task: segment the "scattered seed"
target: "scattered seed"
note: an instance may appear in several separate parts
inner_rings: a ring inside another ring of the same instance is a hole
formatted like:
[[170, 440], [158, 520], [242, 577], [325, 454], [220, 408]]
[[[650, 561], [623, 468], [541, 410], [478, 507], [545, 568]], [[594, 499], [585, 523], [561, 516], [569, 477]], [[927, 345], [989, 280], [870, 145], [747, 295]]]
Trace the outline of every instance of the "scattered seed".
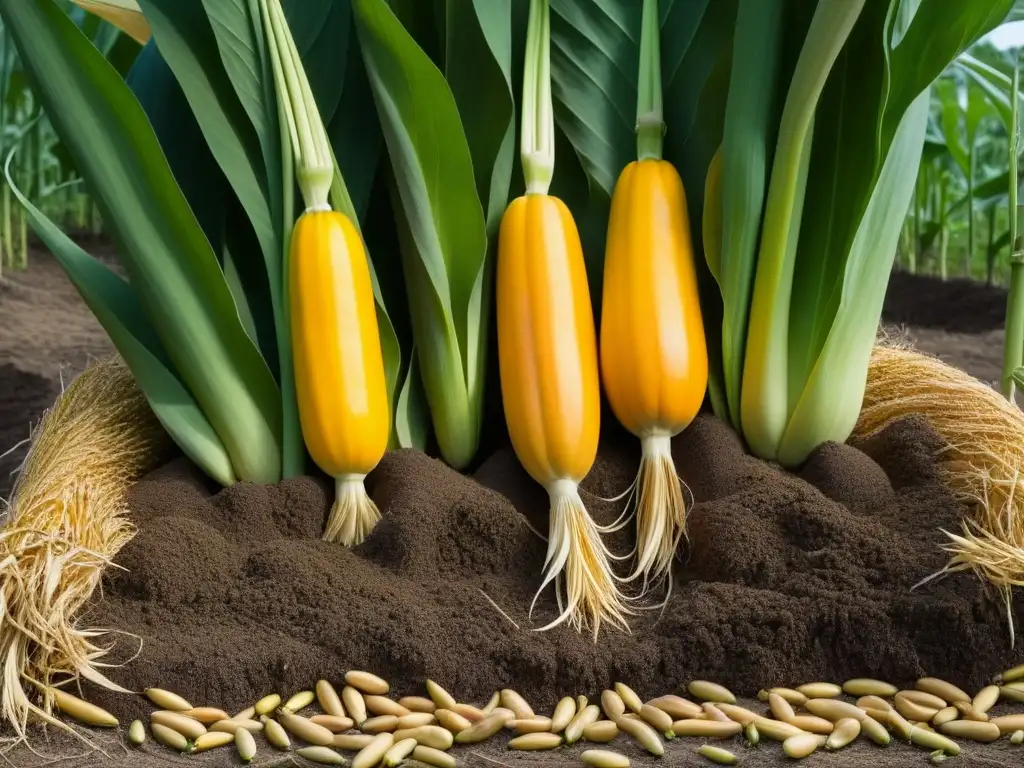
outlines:
[[352, 761], [352, 768], [372, 768], [382, 761], [384, 756], [394, 743], [394, 736], [390, 733], [382, 733], [376, 735], [370, 743], [356, 754]]
[[842, 687], [833, 683], [821, 682], [814, 682], [805, 684], [797, 687], [797, 691], [805, 695], [808, 699], [831, 698], [838, 697], [842, 692]]
[[819, 744], [818, 738], [814, 734], [806, 733], [791, 736], [783, 742], [783, 750], [788, 757], [799, 759], [808, 756], [818, 748]]
[[212, 725], [209, 730], [216, 732], [225, 732], [233, 734], [239, 729], [244, 729], [253, 732], [261, 732], [264, 728], [263, 724], [257, 721], [249, 719], [233, 719], [222, 720]]
[[957, 701], [970, 701], [971, 697], [964, 691], [958, 687], [942, 679], [931, 677], [926, 677], [918, 680], [915, 686], [918, 690], [933, 694], [938, 697], [949, 703]]
[[159, 723], [150, 723], [150, 729], [156, 741], [178, 752], [190, 752], [191, 748], [187, 738], [178, 732], [170, 728]]
[[308, 719], [302, 716], [281, 711], [278, 718], [282, 726], [292, 735], [310, 744], [318, 746], [328, 746], [333, 743], [334, 735], [331, 730]]
[[341, 696], [342, 704], [349, 717], [359, 726], [367, 719], [367, 712], [365, 702], [361, 693], [355, 688], [351, 686], [345, 686], [342, 691]]
[[709, 702], [705, 702], [702, 706], [702, 711], [706, 719], [722, 722], [732, 722], [732, 720], [724, 711], [720, 709], [719, 705]]
[[[268, 718], [264, 721], [264, 733], [269, 743], [276, 748], [284, 750], [290, 748], [290, 740], [288, 735], [283, 726], [275, 720]], [[329, 715], [326, 717], [334, 717]]]
[[373, 740], [374, 736], [367, 734], [335, 734], [331, 747], [332, 746], [337, 749], [341, 749], [349, 751], [357, 751], [363, 749]]
[[199, 736], [194, 743], [194, 752], [199, 753], [226, 746], [236, 740], [234, 735], [229, 733], [209, 731]]
[[1024, 664], [1021, 664], [1003, 672], [999, 675], [996, 676], [995, 683], [1009, 683], [1017, 680], [1024, 679]]
[[[411, 712], [430, 713], [434, 712], [437, 706], [431, 699], [417, 696], [409, 696], [400, 698], [398, 703]], [[491, 700], [496, 702], [496, 699]]]
[[254, 706], [254, 712], [258, 715], [268, 715], [280, 706], [281, 702], [281, 696], [275, 693], [262, 697]]
[[420, 744], [434, 748], [444, 750], [451, 748], [454, 738], [451, 732], [439, 726], [421, 726], [411, 729], [405, 729], [394, 733], [395, 742], [409, 738], [413, 738]]
[[309, 706], [315, 700], [316, 696], [313, 691], [305, 690], [307, 691], [301, 691], [291, 696], [283, 706], [283, 709], [289, 712], [296, 713]]
[[577, 705], [576, 712], [577, 714], [583, 711], [589, 704], [588, 698], [583, 695], [579, 695], [576, 700]]
[[378, 695], [383, 695], [388, 693], [390, 689], [389, 685], [385, 680], [374, 674], [364, 671], [355, 670], [347, 672], [344, 679], [347, 685], [352, 687], [365, 694]]
[[200, 735], [207, 732], [207, 728], [201, 723], [178, 712], [166, 710], [158, 710], [151, 713], [150, 718], [151, 722], [163, 725], [177, 731], [191, 741], [195, 741]]
[[[803, 706], [807, 701], [809, 697], [797, 690], [781, 687], [776, 687], [769, 690], [766, 694], [775, 693], [794, 706]], [[767, 694], [763, 700], [767, 701]]]
[[255, 707], [250, 707], [243, 710], [227, 719], [236, 720], [249, 720], [254, 719], [255, 715]]
[[345, 717], [346, 713], [338, 694], [333, 685], [328, 680], [319, 680], [316, 684], [315, 689], [316, 697], [319, 704], [326, 714], [341, 717]]
[[837, 750], [846, 746], [856, 739], [861, 730], [861, 722], [853, 718], [843, 718], [835, 724], [835, 726], [828, 738], [825, 745], [827, 750]]
[[[654, 706], [647, 704], [641, 706], [640, 717], [654, 728], [667, 736], [672, 732], [673, 721], [671, 716], [664, 711]], [[719, 712], [723, 717], [727, 717], [723, 713]]]
[[827, 719], [814, 715], [796, 715], [787, 722], [806, 732], [822, 735], [827, 735], [832, 733], [835, 727], [834, 723]]
[[396, 730], [407, 729], [428, 725], [434, 725], [437, 721], [435, 714], [423, 712], [409, 712], [411, 713], [398, 718]]
[[639, 714], [642, 707], [643, 703], [637, 694], [628, 686], [621, 682], [616, 682], [614, 687], [615, 691], [623, 702], [627, 709], [635, 713]]
[[532, 751], [548, 750], [556, 748], [562, 744], [562, 736], [549, 732], [533, 732], [515, 737], [508, 742], [508, 748], [517, 750]]
[[511, 689], [505, 689], [501, 690], [501, 706], [514, 712], [517, 719], [524, 719], [532, 717], [535, 715], [534, 711], [521, 695]]
[[650, 700], [648, 704], [655, 706], [669, 714], [674, 719], [683, 719], [696, 717], [702, 711], [700, 706], [693, 702], [681, 697], [673, 695], [666, 695]]
[[384, 756], [384, 765], [390, 768], [394, 768], [402, 763], [415, 749], [417, 745], [416, 740], [410, 738], [394, 743]]
[[563, 697], [556, 706], [551, 719], [551, 732], [556, 733], [561, 733], [566, 727], [575, 715], [577, 708], [577, 702], [571, 697]]
[[880, 722], [872, 717], [868, 716], [860, 720], [861, 731], [870, 739], [877, 744], [884, 746], [888, 746], [891, 739], [890, 734]]
[[145, 728], [141, 720], [136, 720], [131, 723], [128, 732], [128, 741], [137, 747], [144, 743], [146, 736]]
[[767, 701], [769, 695], [769, 691], [765, 689], [760, 689], [757, 695], [758, 699], [762, 701]]
[[375, 715], [391, 715], [399, 717], [410, 714], [410, 710], [398, 703], [384, 696], [376, 695], [365, 695], [364, 701], [369, 712]]
[[974, 710], [982, 713], [986, 713], [997, 703], [1000, 693], [999, 687], [995, 685], [990, 685], [983, 688], [975, 697], [971, 703]]
[[581, 711], [580, 710], [566, 728], [564, 733], [566, 744], [572, 744], [579, 740], [583, 735], [585, 728], [589, 725], [597, 722], [600, 718], [601, 712], [601, 708], [594, 704], [590, 704]]
[[942, 709], [949, 705], [947, 701], [933, 694], [923, 691], [911, 689], [907, 689], [897, 693], [895, 698], [903, 698], [926, 707], [938, 710]]
[[738, 705], [732, 705], [725, 703], [718, 703], [716, 707], [734, 721], [746, 725], [756, 720], [760, 716], [750, 710]]
[[881, 710], [869, 708], [862, 710], [869, 716], [881, 723], [888, 723], [890, 718], [889, 717], [890, 712], [896, 715], [895, 710]]
[[1000, 696], [1006, 699], [1017, 703], [1024, 702], [1024, 690], [1013, 686], [1005, 685], [1000, 687]]
[[434, 715], [440, 725], [455, 734], [472, 727], [472, 723], [466, 718], [459, 714], [446, 709], [436, 709]]
[[[498, 706], [491, 713], [491, 715], [500, 715], [504, 718], [506, 723], [509, 721], [516, 719], [515, 713], [503, 707]], [[472, 722], [480, 722], [478, 721], [471, 721]]]
[[385, 732], [392, 732], [396, 730], [398, 726], [398, 718], [394, 715], [382, 715], [366, 719], [360, 726], [360, 730], [366, 733], [375, 734]]
[[420, 745], [415, 748], [412, 754], [413, 759], [426, 764], [440, 768], [456, 768], [457, 763], [455, 757], [442, 751]]
[[959, 720], [949, 722], [941, 726], [939, 730], [950, 737], [982, 742], [988, 742], [997, 740], [1001, 734], [999, 726], [991, 722], [982, 722], [967, 720]]
[[540, 732], [546, 732], [551, 733], [551, 718], [536, 716], [532, 718], [520, 719], [510, 721], [505, 725], [519, 734], [524, 734]]
[[223, 719], [228, 719], [228, 715], [225, 711], [211, 707], [200, 707], [181, 712], [181, 714], [196, 720], [206, 725], [209, 725]]
[[736, 700], [734, 694], [726, 688], [722, 686], [708, 681], [700, 680], [690, 682], [687, 689], [691, 695], [704, 701], [721, 702], [732, 704], [736, 704]]
[[949, 706], [938, 711], [931, 721], [934, 726], [940, 726], [947, 722], [951, 722], [959, 718], [960, 711], [954, 706]]
[[656, 756], [662, 756], [665, 750], [664, 746], [656, 731], [644, 721], [620, 718], [617, 722], [619, 729], [634, 739], [649, 752]]
[[583, 732], [583, 736], [584, 740], [597, 743], [605, 743], [614, 739], [619, 734], [619, 729], [615, 722], [610, 720], [602, 720], [590, 724], [584, 727]]
[[481, 710], [485, 716], [492, 713], [495, 708], [500, 704], [500, 692], [496, 690], [488, 702]]
[[429, 696], [437, 707], [451, 710], [455, 706], [456, 701], [448, 692], [435, 682], [428, 679], [426, 682], [426, 688]]
[[[755, 722], [760, 735], [775, 741], [783, 742], [791, 736], [798, 735], [805, 732], [794, 726], [787, 723], [762, 717], [759, 717]], [[676, 723], [673, 728], [678, 735], [682, 735], [678, 730], [678, 723]]]
[[1011, 744], [1018, 745], [1024, 743], [1024, 730], [1017, 730], [1013, 732], [1010, 738]]
[[967, 719], [976, 721], [987, 722], [989, 718], [988, 714], [983, 711], [978, 711], [969, 703], [960, 701], [954, 703], [954, 708]]
[[946, 754], [941, 750], [936, 750], [930, 754], [929, 759], [932, 764], [940, 764], [945, 762], [948, 758]]
[[623, 715], [626, 710], [626, 706], [617, 692], [606, 689], [601, 693], [601, 707], [606, 717], [610, 719], [614, 720]]
[[[483, 719], [487, 715], [482, 710], [472, 705], [463, 703], [455, 703], [452, 708], [451, 711], [461, 715], [471, 722], [477, 722]], [[496, 706], [492, 713], [499, 708]]]
[[147, 688], [144, 692], [146, 696], [151, 702], [162, 710], [177, 711], [185, 711], [193, 708], [189, 702], [179, 695], [164, 689], [156, 688]]
[[114, 715], [99, 707], [62, 690], [50, 688], [53, 694], [56, 706], [62, 712], [68, 715], [82, 724], [97, 727], [114, 727], [118, 726], [118, 720]]
[[619, 753], [608, 750], [586, 750], [580, 754], [580, 758], [584, 764], [596, 768], [629, 768], [630, 764], [628, 757]]
[[895, 708], [898, 713], [909, 720], [927, 722], [931, 720], [939, 710], [937, 708], [924, 706], [904, 697], [897, 695], [895, 702]]
[[703, 745], [696, 751], [702, 756], [716, 763], [726, 765], [733, 765], [737, 763], [738, 759], [733, 753], [721, 748], [708, 745]]
[[351, 718], [327, 714], [318, 714], [310, 717], [309, 721], [326, 728], [333, 733], [340, 733], [351, 729], [355, 726]]
[[312, 762], [328, 765], [344, 765], [344, 758], [336, 752], [324, 746], [311, 746], [296, 750], [296, 754]]
[[806, 704], [806, 709], [812, 714], [835, 723], [844, 718], [850, 718], [861, 720], [868, 715], [864, 710], [845, 701], [829, 699], [809, 699]]
[[848, 695], [856, 697], [868, 696], [889, 697], [894, 696], [897, 692], [897, 687], [889, 683], [879, 680], [867, 678], [854, 678], [843, 683], [842, 690]]
[[760, 740], [759, 732], [755, 723], [753, 722], [748, 722], [744, 727], [744, 734], [749, 745], [752, 746], [757, 746]]
[[504, 726], [508, 719], [504, 713], [493, 713], [482, 720], [474, 724], [469, 728], [459, 732], [454, 738], [456, 742], [465, 744], [472, 743], [478, 743], [490, 738], [500, 731]]
[[952, 755], [957, 755], [961, 752], [958, 744], [940, 733], [916, 727], [912, 727], [910, 730], [909, 740], [914, 744], [936, 750], [941, 750], [946, 753]]
[[788, 722], [791, 718], [795, 716], [795, 712], [791, 704], [784, 699], [779, 695], [774, 693], [770, 693], [768, 699], [769, 707], [773, 716], [780, 720]]
[[912, 728], [911, 724], [895, 709], [884, 713], [884, 716], [880, 716], [876, 718], [881, 722], [886, 724], [899, 735], [902, 740], [909, 741]]
[[989, 722], [995, 724], [1000, 730], [1002, 734], [1011, 733], [1017, 730], [1024, 729], [1024, 714], [1012, 714], [991, 718]]
[[704, 719], [686, 719], [675, 721], [672, 725], [672, 732], [678, 737], [693, 736], [709, 738], [729, 738], [741, 732], [743, 726], [733, 721], [723, 722]]
[[865, 709], [874, 709], [884, 711], [888, 711], [893, 709], [892, 705], [887, 701], [879, 696], [869, 695], [858, 698], [856, 705], [860, 708]]

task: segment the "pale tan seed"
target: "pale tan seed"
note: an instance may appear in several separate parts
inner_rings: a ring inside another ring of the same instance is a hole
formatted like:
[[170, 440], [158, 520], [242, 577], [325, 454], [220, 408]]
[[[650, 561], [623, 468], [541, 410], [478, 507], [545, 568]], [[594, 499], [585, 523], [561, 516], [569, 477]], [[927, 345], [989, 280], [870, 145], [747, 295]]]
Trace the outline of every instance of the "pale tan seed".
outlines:
[[775, 693], [783, 698], [793, 706], [803, 706], [809, 698], [798, 690], [782, 687], [775, 687], [767, 691], [763, 700], [767, 702], [768, 694]]
[[269, 715], [282, 704], [280, 695], [275, 693], [262, 697], [254, 706], [255, 715]]
[[692, 736], [710, 738], [729, 738], [741, 732], [743, 726], [735, 721], [725, 722], [703, 719], [684, 719], [675, 721], [672, 726], [672, 732], [678, 737], [687, 737]]
[[350, 718], [327, 714], [314, 715], [309, 718], [311, 722], [326, 728], [333, 733], [340, 733], [354, 728], [354, 721]]
[[[478, 722], [487, 716], [482, 710], [472, 705], [463, 703], [455, 703], [452, 708], [451, 711], [461, 715], [471, 722]], [[499, 708], [495, 706], [495, 710], [492, 710], [492, 712]]]
[[495, 691], [494, 693], [487, 703], [481, 710], [485, 716], [492, 713], [494, 709], [498, 707], [500, 703], [500, 691]]
[[893, 710], [881, 710], [869, 708], [862, 710], [869, 716], [881, 723], [889, 723], [889, 713], [898, 714]]
[[310, 744], [320, 746], [328, 746], [332, 744], [335, 735], [328, 728], [317, 724], [302, 716], [281, 711], [278, 718], [282, 726], [292, 735]]
[[895, 700], [895, 708], [897, 712], [907, 719], [916, 721], [927, 722], [938, 712], [938, 708], [924, 706], [898, 695]]
[[726, 765], [735, 765], [738, 761], [736, 755], [729, 751], [721, 748], [708, 745], [703, 745], [696, 751], [702, 756], [716, 763]]
[[185, 711], [193, 708], [191, 704], [185, 699], [179, 695], [167, 690], [158, 688], [149, 688], [144, 691], [147, 698], [155, 705], [162, 710], [177, 711]]
[[835, 724], [835, 726], [828, 738], [825, 745], [827, 750], [836, 750], [844, 748], [857, 738], [861, 730], [861, 724], [859, 720], [852, 718], [843, 718]]
[[384, 696], [376, 695], [365, 695], [364, 701], [369, 712], [375, 715], [391, 715], [399, 717], [410, 714], [410, 710], [398, 703]]
[[763, 717], [760, 717], [754, 722], [760, 734], [774, 741], [784, 742], [788, 737], [805, 733], [798, 728], [787, 723]]
[[179, 713], [183, 715], [198, 721], [206, 725], [208, 725], [223, 719], [228, 719], [228, 714], [223, 710], [211, 707], [199, 707], [188, 710]]
[[996, 725], [1003, 734], [1011, 733], [1017, 730], [1024, 729], [1024, 714], [1012, 714], [991, 718], [989, 722]]
[[396, 730], [413, 728], [421, 726], [434, 724], [437, 720], [435, 714], [423, 712], [413, 712], [398, 718]]
[[[283, 726], [278, 722], [272, 719], [268, 718], [264, 721], [264, 733], [269, 743], [273, 746], [278, 749], [284, 750], [290, 748], [290, 740], [288, 735]], [[342, 720], [348, 718], [338, 718]], [[326, 717], [334, 717], [329, 715]]]
[[357, 751], [363, 749], [373, 740], [374, 736], [367, 734], [335, 734], [331, 747], [332, 746], [337, 749], [342, 749], [348, 751]]
[[1024, 730], [1016, 730], [1011, 734], [1010, 740], [1011, 744], [1018, 745], [1024, 743]]
[[470, 728], [472, 724], [468, 719], [459, 714], [446, 709], [437, 709], [434, 714], [439, 724], [454, 734]]
[[372, 768], [382, 761], [384, 756], [393, 745], [394, 741], [394, 736], [390, 733], [381, 733], [376, 735], [370, 743], [354, 756], [351, 766], [353, 768]]
[[289, 712], [296, 713], [312, 704], [316, 697], [313, 691], [305, 690], [292, 695], [283, 705], [283, 709]]
[[723, 686], [704, 680], [696, 680], [690, 682], [687, 688], [690, 694], [696, 698], [706, 701], [736, 704], [736, 700], [734, 694]]
[[[399, 699], [399, 703], [411, 712], [432, 713], [437, 709], [436, 703], [432, 700], [428, 698], [416, 696], [408, 696]], [[491, 700], [496, 702], [496, 699]]]
[[847, 695], [855, 697], [871, 696], [886, 697], [893, 697], [897, 692], [897, 687], [887, 682], [869, 678], [854, 678], [843, 683], [842, 689]]
[[977, 721], [987, 722], [989, 719], [988, 713], [975, 710], [972, 704], [959, 701], [954, 703], [954, 708], [966, 719]]
[[961, 752], [958, 744], [942, 734], [933, 731], [911, 726], [909, 740], [914, 744], [932, 749], [937, 749], [951, 755], [957, 755]]
[[376, 695], [384, 695], [388, 693], [390, 689], [389, 685], [385, 680], [378, 676], [368, 672], [359, 670], [354, 670], [346, 673], [344, 678], [347, 685], [352, 687], [365, 694]]
[[454, 737], [451, 732], [439, 726], [421, 726], [411, 729], [405, 729], [394, 733], [395, 742], [409, 738], [413, 738], [420, 744], [442, 750], [447, 750], [453, 745]]
[[367, 719], [367, 712], [365, 702], [361, 693], [355, 688], [351, 686], [345, 686], [342, 691], [341, 696], [341, 700], [344, 708], [350, 718], [359, 726]]
[[933, 764], [940, 764], [945, 762], [949, 757], [941, 750], [935, 750], [930, 754], [929, 761]]
[[1024, 678], [1024, 663], [996, 675], [992, 682], [997, 684], [1014, 682], [1015, 681]]
[[556, 748], [562, 744], [562, 736], [549, 732], [533, 732], [515, 737], [508, 742], [508, 748], [518, 750], [530, 751], [547, 750]]
[[584, 740], [597, 743], [605, 743], [611, 741], [618, 735], [619, 731], [618, 727], [615, 722], [608, 720], [602, 720], [590, 724], [584, 727], [583, 732], [583, 736]]
[[346, 713], [339, 696], [333, 685], [328, 680], [319, 680], [315, 687], [316, 696], [319, 704], [326, 714], [341, 717], [346, 717]]
[[673, 720], [669, 714], [658, 708], [647, 704], [641, 706], [640, 717], [655, 729], [663, 734], [669, 734], [672, 730]]
[[586, 750], [580, 754], [580, 758], [583, 763], [594, 768], [629, 768], [630, 764], [628, 757], [619, 753], [608, 750]]
[[507, 721], [507, 719], [504, 713], [493, 713], [475, 724], [471, 727], [462, 731], [455, 735], [455, 742], [464, 744], [481, 742], [492, 737], [502, 729]]
[[186, 752], [190, 751], [190, 747], [188, 739], [183, 735], [172, 729], [159, 723], [151, 723], [150, 726], [151, 733], [156, 741], [165, 746], [178, 752]]
[[619, 729], [624, 733], [630, 736], [649, 752], [657, 756], [662, 756], [665, 750], [664, 746], [656, 731], [643, 721], [621, 718], [617, 722]]
[[562, 733], [575, 715], [577, 708], [577, 702], [571, 697], [563, 697], [556, 706], [551, 719], [551, 731], [554, 733]]
[[601, 707], [606, 717], [610, 719], [615, 720], [627, 711], [625, 704], [617, 692], [606, 689], [601, 693]]
[[589, 725], [598, 721], [601, 715], [601, 708], [595, 704], [590, 704], [581, 711], [580, 710], [566, 728], [564, 733], [566, 744], [572, 744], [579, 740], [582, 736], [585, 728]]
[[788, 721], [795, 716], [795, 712], [792, 706], [784, 699], [780, 695], [770, 692], [768, 700], [770, 710], [773, 716], [782, 721]]
[[388, 768], [394, 768], [400, 765], [415, 749], [418, 743], [413, 739], [405, 739], [395, 743], [387, 752], [384, 757], [384, 765]]
[[523, 719], [533, 717], [535, 714], [533, 710], [523, 697], [514, 690], [505, 688], [501, 692], [501, 706], [514, 712], [517, 719]]
[[254, 719], [256, 714], [255, 707], [249, 707], [226, 719], [237, 720], [250, 720]]
[[833, 732], [834, 728], [834, 723], [827, 719], [814, 715], [796, 715], [787, 722], [806, 732], [823, 735], [827, 735]]
[[938, 710], [944, 708], [950, 704], [947, 701], [933, 694], [919, 690], [907, 689], [897, 693], [895, 698], [904, 698], [926, 707]]
[[835, 723], [844, 718], [850, 718], [861, 720], [868, 715], [864, 710], [845, 701], [830, 699], [809, 699], [806, 703], [806, 709], [812, 714]]
[[584, 710], [589, 704], [588, 698], [583, 695], [579, 695], [576, 701], [577, 703], [576, 714], [578, 714]]
[[129, 742], [136, 746], [143, 744], [146, 738], [146, 733], [145, 728], [141, 720], [136, 720], [131, 723], [128, 732], [128, 738]]
[[211, 725], [209, 730], [217, 732], [225, 732], [233, 734], [240, 728], [248, 730], [252, 732], [261, 732], [264, 728], [263, 724], [257, 721], [249, 719], [233, 719], [221, 720]]
[[733, 720], [720, 709], [718, 705], [710, 702], [705, 702], [702, 706], [702, 711], [706, 719], [724, 722], [729, 722]]
[[360, 730], [366, 733], [375, 734], [385, 732], [392, 732], [396, 730], [398, 726], [398, 717], [394, 715], [382, 715], [369, 718], [360, 725]]
[[759, 732], [755, 723], [751, 721], [744, 726], [744, 734], [748, 743], [752, 746], [757, 746], [760, 740]]
[[997, 703], [1000, 694], [998, 685], [990, 685], [983, 688], [974, 698], [971, 703], [974, 710], [978, 712], [986, 713]]
[[551, 732], [552, 723], [551, 718], [539, 716], [529, 718], [513, 720], [508, 723], [517, 734], [524, 734], [540, 732]]
[[616, 682], [614, 687], [616, 692], [628, 710], [633, 712], [639, 714], [643, 704], [639, 696], [627, 685], [621, 682]]
[[151, 722], [158, 723], [177, 731], [191, 741], [195, 741], [200, 735], [207, 732], [207, 728], [200, 722], [177, 712], [166, 710], [158, 710], [151, 713], [150, 718]]
[[918, 680], [915, 686], [918, 690], [933, 694], [938, 697], [951, 704], [957, 701], [970, 701], [971, 697], [964, 691], [958, 687], [942, 679], [931, 677], [925, 677]]
[[434, 681], [428, 679], [425, 683], [428, 695], [437, 707], [451, 710], [457, 701], [444, 689]]
[[786, 739], [783, 743], [783, 750], [788, 757], [798, 759], [806, 757], [813, 753], [819, 747], [819, 739], [813, 734], [805, 733], [792, 736]]
[[209, 731], [199, 736], [194, 743], [194, 752], [199, 753], [226, 746], [236, 740], [235, 736], [229, 733]]
[[904, 740], [910, 740], [910, 736], [912, 727], [906, 718], [894, 709], [886, 712], [881, 716], [872, 716], [886, 724], [900, 736]]
[[760, 716], [748, 709], [738, 705], [732, 705], [725, 703], [720, 703], [715, 706], [734, 721], [746, 725], [756, 720]]
[[674, 719], [683, 719], [696, 717], [702, 711], [700, 706], [693, 702], [681, 697], [673, 695], [666, 695], [651, 700], [647, 703], [657, 707], [668, 713]]
[[296, 750], [296, 754], [312, 762], [327, 765], [344, 765], [344, 758], [336, 752], [329, 748], [324, 746], [310, 746]]
[[888, 711], [893, 709], [892, 705], [887, 701], [879, 696], [869, 695], [858, 699], [857, 706], [863, 709], [874, 709], [884, 711]]
[[414, 760], [439, 768], [456, 768], [457, 763], [455, 757], [442, 751], [420, 745], [415, 748], [412, 754]]
[[[504, 717], [506, 723], [511, 720], [516, 719], [515, 713], [503, 707], [496, 707], [491, 713], [491, 715], [499, 715]], [[479, 722], [477, 721], [471, 720], [471, 722]]]
[[760, 689], [757, 695], [758, 699], [764, 702], [768, 701], [767, 700], [769, 695], [769, 691], [765, 689]]
[[50, 689], [54, 697], [55, 705], [59, 710], [82, 724], [97, 727], [114, 727], [118, 726], [118, 720], [114, 715], [99, 707], [60, 689]]
[[997, 740], [1001, 734], [999, 726], [992, 722], [982, 722], [967, 720], [958, 720], [946, 723], [938, 728], [942, 733], [951, 737], [956, 738], [982, 742], [989, 742]]
[[949, 706], [938, 711], [931, 721], [933, 725], [940, 726], [945, 723], [959, 719], [959, 710], [954, 706]]
[[877, 744], [884, 746], [889, 745], [891, 738], [889, 733], [881, 722], [869, 716], [859, 720], [862, 732], [871, 740]]
[[1019, 703], [1024, 702], [1024, 690], [1008, 685], [1000, 686], [1000, 694], [1002, 698]]
[[831, 698], [835, 698], [842, 694], [842, 687], [833, 683], [821, 682], [814, 682], [798, 686], [796, 690], [805, 695], [808, 699]]

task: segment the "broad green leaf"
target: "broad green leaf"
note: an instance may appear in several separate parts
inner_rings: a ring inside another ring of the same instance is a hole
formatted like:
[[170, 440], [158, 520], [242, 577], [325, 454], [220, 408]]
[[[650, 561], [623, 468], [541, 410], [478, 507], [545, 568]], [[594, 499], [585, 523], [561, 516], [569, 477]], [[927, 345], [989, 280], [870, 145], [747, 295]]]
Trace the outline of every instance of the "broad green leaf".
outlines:
[[416, 355], [413, 348], [409, 365], [402, 384], [395, 411], [394, 435], [398, 446], [404, 448], [413, 448], [424, 450], [428, 435], [427, 427], [429, 422], [428, 406], [420, 377]]
[[0, 0], [0, 14], [11, 30], [35, 92], [46, 107], [56, 131], [74, 157], [118, 245], [128, 277], [174, 366], [225, 446], [238, 479], [273, 482], [280, 477], [280, 397], [272, 375], [243, 328], [219, 264], [173, 176], [143, 110], [120, 77], [52, 0]]
[[470, 151], [454, 98], [442, 74], [402, 26], [383, 0], [355, 0], [354, 5], [361, 47], [394, 172], [402, 259], [408, 292], [419, 364], [439, 444], [448, 463], [462, 468], [474, 455], [479, 437], [486, 335], [486, 303], [479, 300], [487, 259], [484, 212], [476, 190]]
[[128, 34], [140, 44], [145, 44], [150, 36], [149, 26], [136, 0], [72, 0], [79, 6], [101, 18]]
[[[957, 59], [956, 64], [984, 93], [993, 107], [998, 113], [1004, 125], [1008, 127], [1011, 121], [1011, 98], [1010, 93], [1012, 89], [1010, 78], [1003, 73], [968, 54], [964, 53]], [[1023, 97], [1018, 92], [1018, 105]]]
[[934, 88], [939, 97], [941, 111], [940, 116], [940, 125], [946, 145], [955, 162], [966, 176], [970, 169], [969, 151], [967, 147], [962, 123], [963, 113], [957, 98], [957, 86], [955, 82], [944, 78], [935, 83]]
[[24, 196], [11, 178], [9, 157], [5, 167], [6, 180], [28, 215], [33, 229], [58, 261], [123, 358], [157, 418], [184, 453], [214, 479], [224, 485], [231, 485], [236, 480], [231, 461], [222, 443], [192, 396], [175, 373], [170, 359], [150, 323], [138, 297], [129, 284], [78, 246]]

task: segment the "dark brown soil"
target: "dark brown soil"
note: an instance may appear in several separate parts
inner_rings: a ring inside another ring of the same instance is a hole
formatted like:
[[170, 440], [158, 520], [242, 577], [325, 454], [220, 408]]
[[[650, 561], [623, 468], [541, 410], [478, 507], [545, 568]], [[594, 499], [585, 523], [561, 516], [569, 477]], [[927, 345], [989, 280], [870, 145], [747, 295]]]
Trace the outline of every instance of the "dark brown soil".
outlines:
[[883, 321], [890, 324], [968, 333], [978, 333], [1003, 328], [1007, 296], [1007, 289], [997, 286], [988, 286], [981, 282], [960, 278], [942, 280], [938, 277], [895, 272], [890, 279], [883, 311]]

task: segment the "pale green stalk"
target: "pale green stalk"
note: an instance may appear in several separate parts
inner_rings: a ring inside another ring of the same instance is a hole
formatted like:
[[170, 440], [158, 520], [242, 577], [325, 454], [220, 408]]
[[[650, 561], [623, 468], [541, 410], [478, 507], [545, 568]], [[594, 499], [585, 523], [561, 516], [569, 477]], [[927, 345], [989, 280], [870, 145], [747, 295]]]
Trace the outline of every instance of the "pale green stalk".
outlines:
[[527, 194], [547, 194], [553, 177], [555, 157], [553, 105], [551, 89], [550, 64], [550, 16], [548, 0], [531, 0], [529, 15], [524, 69], [521, 144], [521, 158]]
[[636, 127], [637, 137], [637, 157], [641, 160], [662, 158], [665, 127], [663, 113], [660, 48], [660, 30], [658, 0], [644, 0], [642, 19]]
[[[1024, 251], [1019, 240], [1018, 175], [1018, 161], [1020, 141], [1019, 108], [1019, 98], [1011, 98], [1011, 116], [1009, 134], [1009, 186], [1010, 274], [1007, 301], [1002, 378], [1002, 392], [1010, 402], [1015, 402], [1015, 382], [1012, 374], [1024, 363]], [[1015, 51], [1011, 94], [1019, 93], [1019, 54]]]

